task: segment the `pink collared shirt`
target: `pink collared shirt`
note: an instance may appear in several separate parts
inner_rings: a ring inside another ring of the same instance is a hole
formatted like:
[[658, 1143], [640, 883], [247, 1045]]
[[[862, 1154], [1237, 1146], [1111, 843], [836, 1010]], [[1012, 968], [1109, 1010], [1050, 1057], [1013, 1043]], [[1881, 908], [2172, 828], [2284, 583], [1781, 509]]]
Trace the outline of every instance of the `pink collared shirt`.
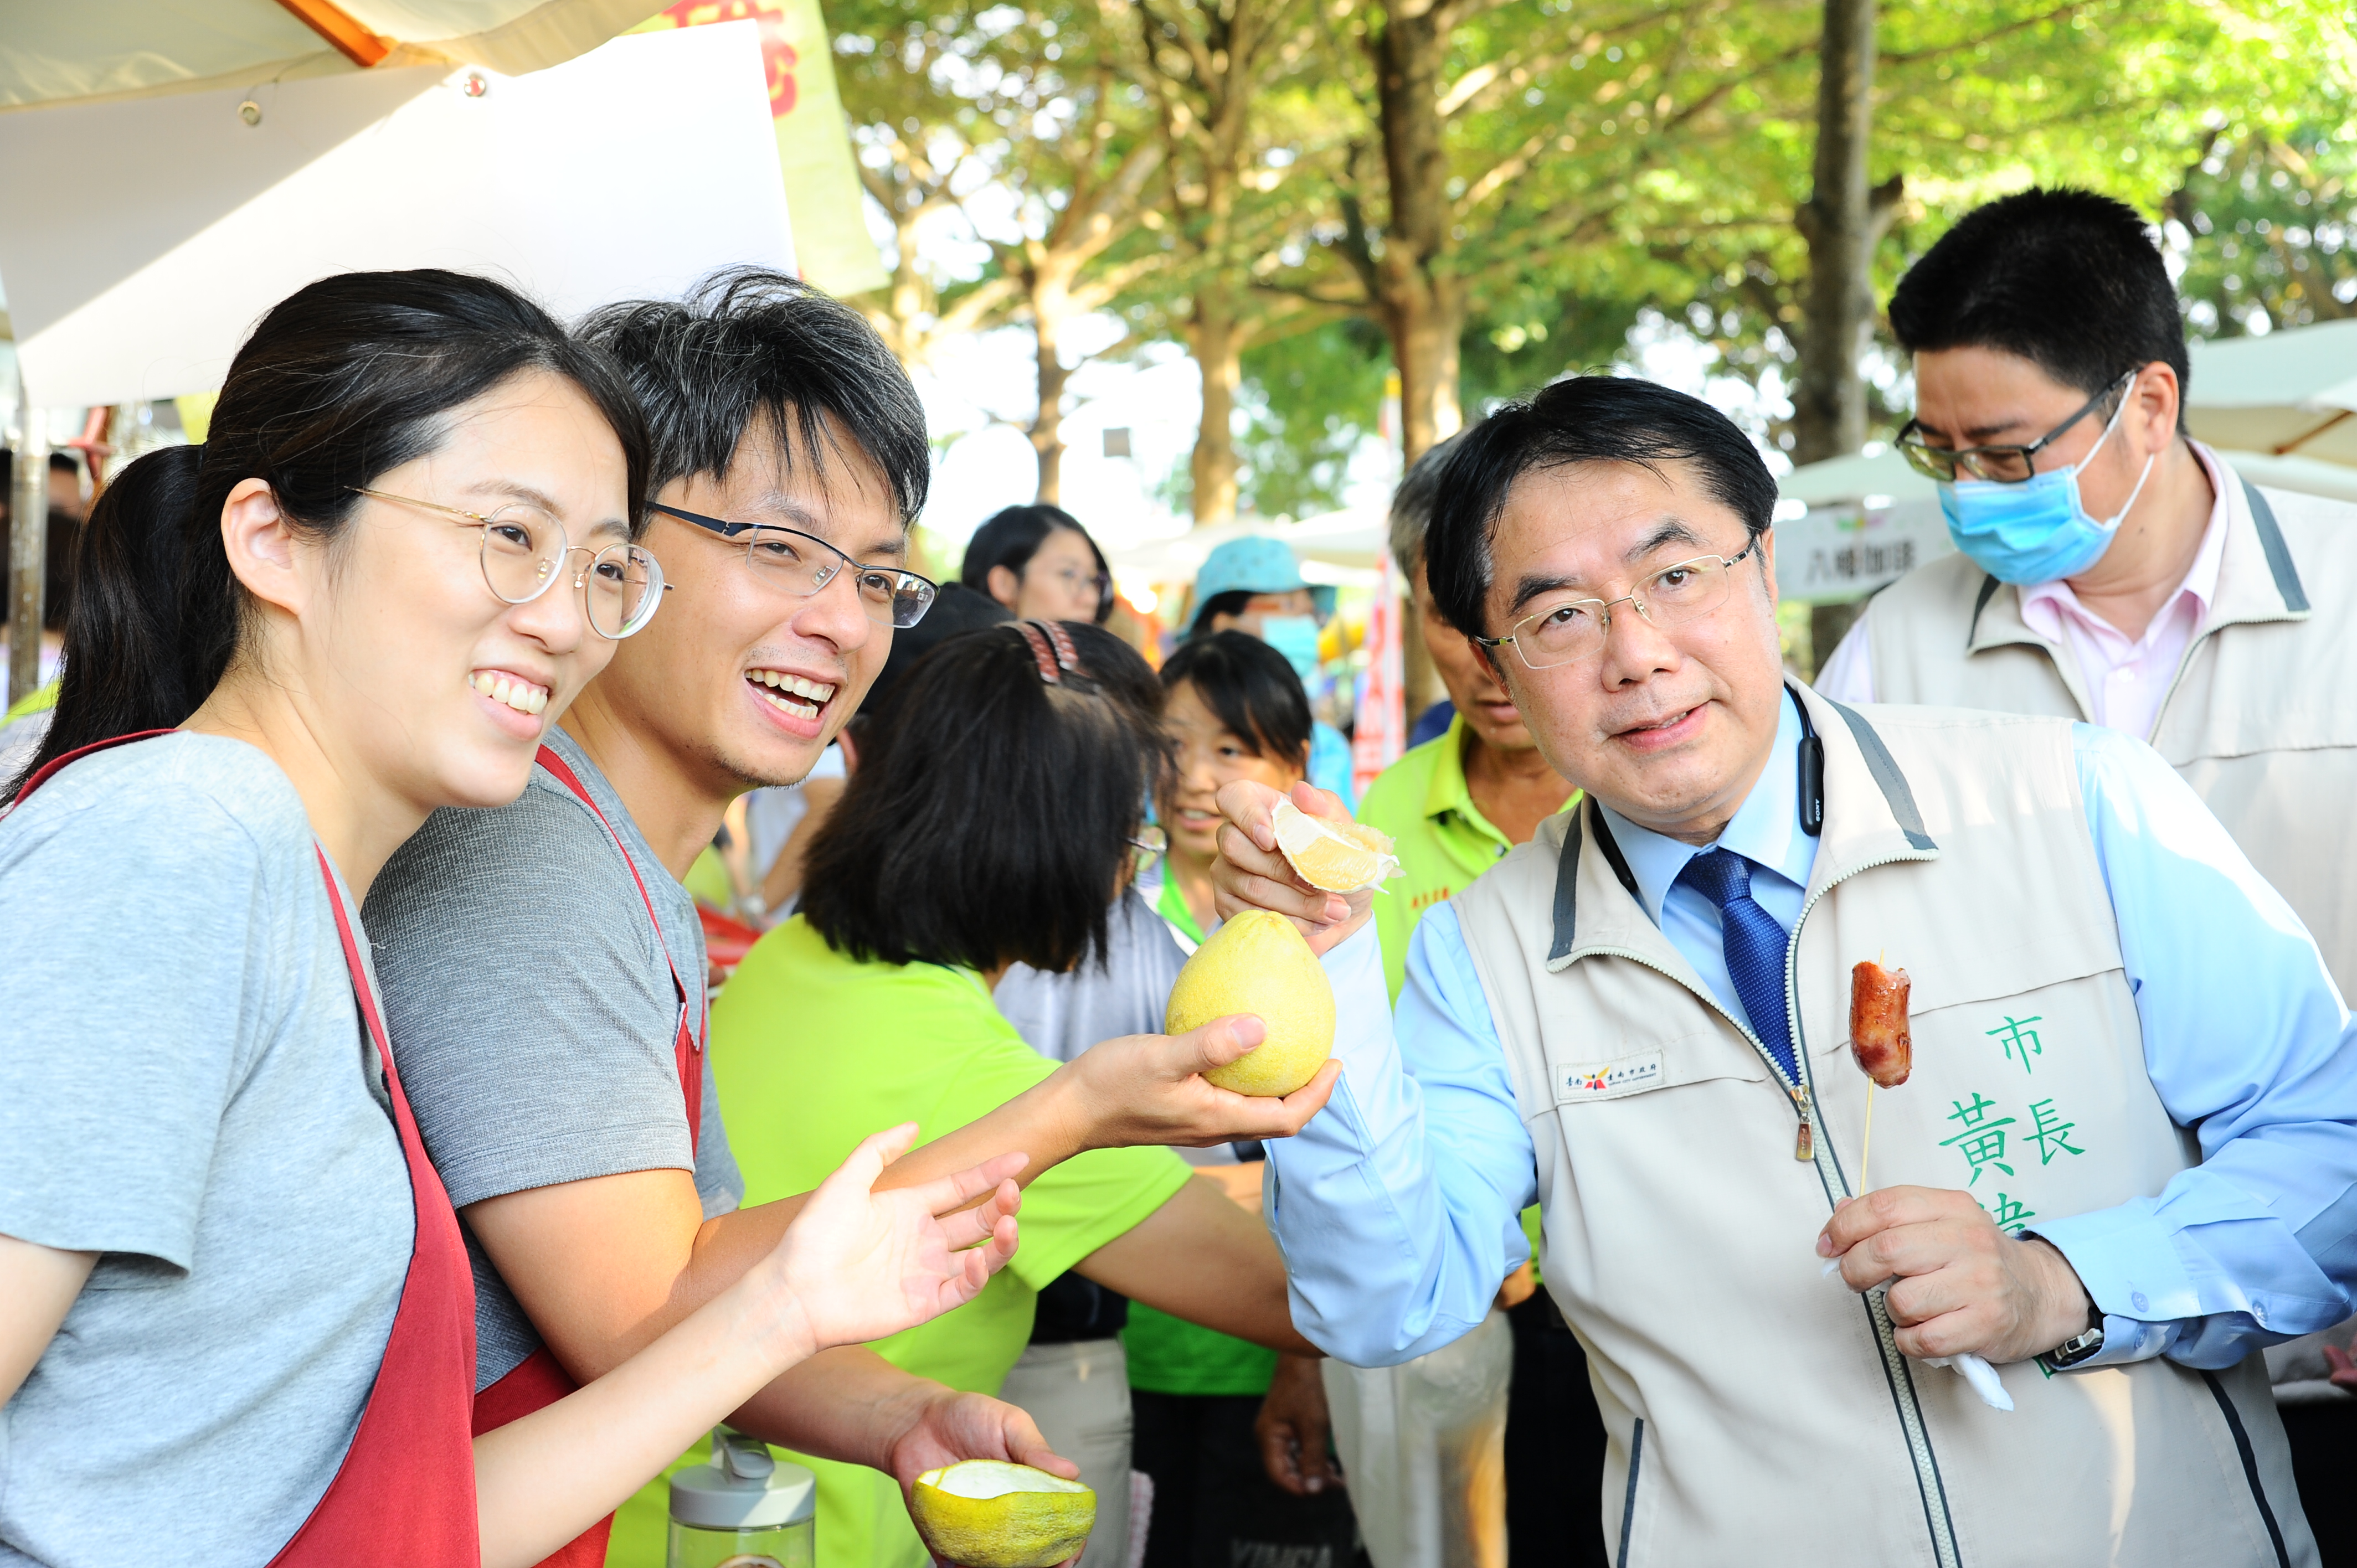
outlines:
[[2189, 446], [2205, 468], [2216, 499], [2195, 560], [2176, 593], [2160, 607], [2140, 638], [2132, 639], [2082, 605], [2066, 579], [2023, 588], [2019, 596], [2023, 623], [2052, 644], [2070, 650], [2084, 683], [2093, 723], [2144, 739], [2150, 738], [2164, 698], [2191, 639], [2200, 630], [2215, 595], [2230, 514], [2228, 479], [2206, 446], [2189, 441]]

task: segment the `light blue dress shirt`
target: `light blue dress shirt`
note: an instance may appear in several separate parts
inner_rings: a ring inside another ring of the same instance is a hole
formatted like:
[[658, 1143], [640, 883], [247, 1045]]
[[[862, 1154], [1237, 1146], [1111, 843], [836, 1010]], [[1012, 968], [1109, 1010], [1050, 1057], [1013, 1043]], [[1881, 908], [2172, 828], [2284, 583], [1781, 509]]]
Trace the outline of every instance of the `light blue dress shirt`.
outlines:
[[[2158, 1195], [2037, 1227], [2069, 1259], [2105, 1318], [2106, 1344], [2088, 1367], [2165, 1355], [2194, 1368], [2228, 1368], [2261, 1347], [2339, 1324], [2357, 1309], [2357, 1032], [2311, 939], [2189, 787], [2142, 741], [2085, 725], [2072, 726], [2081, 789], [2141, 1021], [2147, 1069], [2161, 1101], [2178, 1124], [2198, 1130], [2203, 1163], [2174, 1176]], [[1536, 1198], [1534, 1149], [1517, 1106], [1501, 1043], [1452, 906], [1427, 912], [1413, 937], [1394, 1022], [1372, 923], [1325, 957], [1338, 1001], [1337, 1052], [1345, 1072], [1327, 1109], [1297, 1137], [1269, 1144], [1268, 1214], [1288, 1267], [1295, 1323], [1329, 1354], [1360, 1366], [1394, 1365], [1446, 1345], [1483, 1320], [1501, 1278], [1529, 1255], [1517, 1216]], [[1794, 765], [1800, 728], [1789, 697], [1770, 764], [1719, 841], [1755, 860], [1754, 897], [1787, 928], [1798, 916], [1817, 842], [1799, 830]], [[1698, 849], [1612, 818], [1610, 822], [1648, 912], [1732, 1014], [1745, 1016], [1723, 962], [1718, 910], [1674, 879]]]

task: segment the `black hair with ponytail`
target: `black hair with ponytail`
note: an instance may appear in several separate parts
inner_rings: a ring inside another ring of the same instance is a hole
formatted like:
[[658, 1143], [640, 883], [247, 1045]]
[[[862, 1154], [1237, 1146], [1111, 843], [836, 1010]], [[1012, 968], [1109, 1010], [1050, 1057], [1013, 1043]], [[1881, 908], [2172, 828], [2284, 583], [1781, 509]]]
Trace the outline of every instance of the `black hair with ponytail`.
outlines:
[[643, 527], [649, 464], [646, 427], [629, 385], [608, 359], [514, 290], [491, 279], [437, 270], [342, 274], [307, 285], [265, 314], [233, 360], [203, 445], [162, 449], [134, 462], [107, 488], [81, 532], [56, 713], [39, 750], [5, 792], [11, 800], [35, 770], [80, 747], [131, 733], [179, 725], [221, 680], [244, 636], [249, 612], [221, 540], [221, 515], [231, 489], [247, 478], [265, 480], [292, 528], [316, 542], [334, 539], [350, 517], [359, 488], [439, 446], [452, 412], [524, 371], [546, 371], [574, 383], [610, 424], [625, 454], [634, 533]]

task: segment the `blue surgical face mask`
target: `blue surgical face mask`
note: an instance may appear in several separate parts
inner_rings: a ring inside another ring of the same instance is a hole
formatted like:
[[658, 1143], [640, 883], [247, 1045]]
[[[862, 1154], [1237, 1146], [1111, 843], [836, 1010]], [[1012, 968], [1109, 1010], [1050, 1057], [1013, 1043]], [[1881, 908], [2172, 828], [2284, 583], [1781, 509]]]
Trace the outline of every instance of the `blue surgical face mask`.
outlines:
[[1318, 667], [1318, 625], [1311, 616], [1265, 616], [1262, 622], [1261, 639], [1269, 646], [1284, 655], [1306, 684], [1313, 678]]
[[2034, 585], [2073, 576], [2093, 565], [2106, 551], [2119, 525], [2138, 497], [2158, 455], [2148, 457], [2136, 487], [2119, 510], [2108, 521], [2093, 520], [2083, 504], [2076, 475], [2093, 461], [2119, 423], [2128, 401], [2125, 397], [2095, 445], [2079, 464], [2040, 473], [2021, 483], [1977, 482], [1939, 485], [1941, 506], [1956, 547], [1999, 581], [2016, 585]]

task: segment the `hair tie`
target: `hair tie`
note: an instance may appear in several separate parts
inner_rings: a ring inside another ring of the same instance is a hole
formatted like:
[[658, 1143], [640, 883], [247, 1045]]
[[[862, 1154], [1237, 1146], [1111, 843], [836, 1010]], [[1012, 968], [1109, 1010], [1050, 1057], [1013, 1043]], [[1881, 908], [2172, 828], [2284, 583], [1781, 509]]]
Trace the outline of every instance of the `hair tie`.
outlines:
[[1060, 671], [1068, 671], [1086, 680], [1090, 674], [1082, 665], [1069, 635], [1060, 625], [1053, 621], [1026, 620], [1016, 624], [1030, 647], [1044, 683], [1051, 685], [1061, 684]]

